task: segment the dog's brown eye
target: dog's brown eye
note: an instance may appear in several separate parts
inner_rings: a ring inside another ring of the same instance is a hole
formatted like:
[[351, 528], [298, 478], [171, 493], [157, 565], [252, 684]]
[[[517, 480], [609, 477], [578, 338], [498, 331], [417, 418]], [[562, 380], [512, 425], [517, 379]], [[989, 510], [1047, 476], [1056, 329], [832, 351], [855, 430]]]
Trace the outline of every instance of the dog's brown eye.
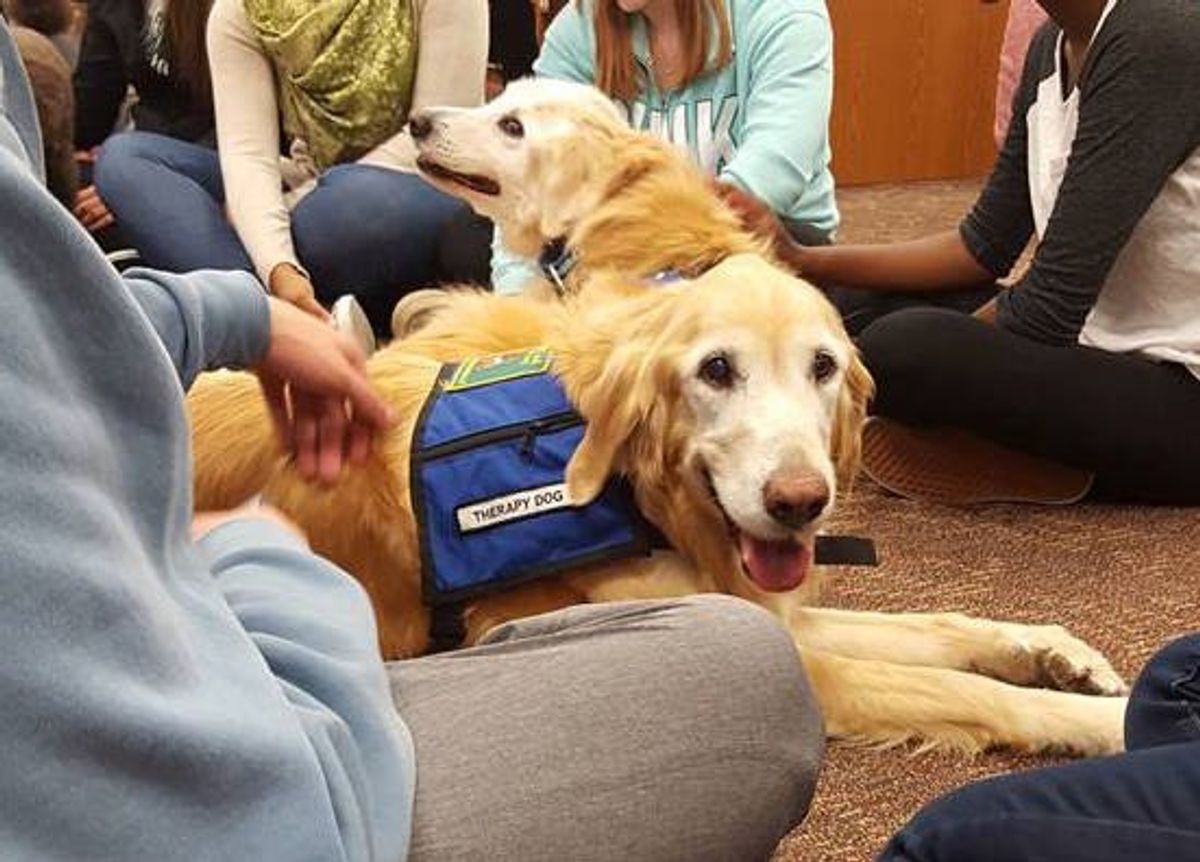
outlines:
[[824, 350], [818, 350], [814, 357], [812, 365], [812, 373], [815, 380], [819, 383], [823, 383], [830, 379], [838, 369], [837, 361], [832, 354]]
[[508, 115], [501, 118], [498, 123], [500, 130], [506, 135], [512, 138], [523, 138], [525, 132], [523, 124], [514, 116]]
[[735, 381], [735, 370], [729, 357], [724, 354], [716, 354], [707, 358], [700, 366], [698, 376], [707, 384], [718, 389], [726, 389], [732, 387]]

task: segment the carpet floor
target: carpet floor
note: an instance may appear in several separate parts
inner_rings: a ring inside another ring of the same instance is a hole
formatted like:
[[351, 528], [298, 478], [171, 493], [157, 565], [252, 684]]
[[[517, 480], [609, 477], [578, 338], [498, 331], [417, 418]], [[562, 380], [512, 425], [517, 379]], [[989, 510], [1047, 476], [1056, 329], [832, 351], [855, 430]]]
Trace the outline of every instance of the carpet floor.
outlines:
[[[1084, 505], [1062, 508], [992, 506], [962, 510], [903, 501], [885, 494], [864, 480], [842, 504], [833, 528], [875, 538], [882, 564], [874, 569], [848, 569], [838, 575], [824, 602], [831, 606], [882, 611], [958, 611], [986, 617], [1033, 623], [1061, 623], [1100, 649], [1130, 681], [1144, 661], [1169, 639], [1200, 628], [1200, 543], [1194, 540], [1200, 517], [1196, 510]], [[832, 742], [808, 820], [779, 844], [774, 862], [857, 862], [873, 859], [889, 836], [924, 803], [975, 778], [1056, 762], [1050, 759], [994, 751], [972, 759], [953, 754], [864, 749]], [[852, 189], [839, 193], [844, 219], [842, 242], [900, 240], [955, 226], [978, 192], [978, 182], [949, 182]]]

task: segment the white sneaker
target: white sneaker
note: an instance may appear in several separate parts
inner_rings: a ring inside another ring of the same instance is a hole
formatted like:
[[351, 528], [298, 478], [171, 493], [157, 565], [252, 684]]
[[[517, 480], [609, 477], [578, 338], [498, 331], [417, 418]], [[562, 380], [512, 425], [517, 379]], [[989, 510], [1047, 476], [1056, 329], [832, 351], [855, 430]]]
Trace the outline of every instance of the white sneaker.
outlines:
[[352, 294], [347, 294], [340, 297], [332, 306], [331, 313], [335, 329], [347, 335], [362, 349], [364, 356], [369, 357], [376, 351], [376, 341], [371, 324], [360, 304]]
[[120, 272], [130, 268], [140, 263], [141, 261], [140, 255], [137, 250], [130, 248], [116, 250], [109, 252], [105, 255], [111, 265]]

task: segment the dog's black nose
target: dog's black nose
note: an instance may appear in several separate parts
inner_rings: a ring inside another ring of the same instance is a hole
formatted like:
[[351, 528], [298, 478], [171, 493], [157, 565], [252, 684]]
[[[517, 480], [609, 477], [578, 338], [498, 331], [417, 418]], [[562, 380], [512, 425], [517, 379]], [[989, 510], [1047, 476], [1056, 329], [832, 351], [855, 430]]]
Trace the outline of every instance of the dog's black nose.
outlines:
[[811, 473], [799, 473], [794, 475], [772, 477], [763, 488], [763, 502], [766, 510], [773, 520], [790, 529], [799, 529], [809, 524], [820, 516], [828, 505], [830, 493], [828, 485], [822, 477]]
[[416, 113], [411, 116], [409, 120], [409, 129], [411, 137], [416, 141], [420, 141], [428, 137], [433, 129], [433, 122], [430, 116], [426, 113]]

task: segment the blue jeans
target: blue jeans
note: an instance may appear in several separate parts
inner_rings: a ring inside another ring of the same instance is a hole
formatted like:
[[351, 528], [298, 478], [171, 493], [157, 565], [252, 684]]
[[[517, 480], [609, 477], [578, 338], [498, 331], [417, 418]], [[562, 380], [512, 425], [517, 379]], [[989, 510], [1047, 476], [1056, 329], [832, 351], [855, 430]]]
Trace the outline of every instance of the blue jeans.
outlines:
[[954, 792], [926, 807], [894, 837], [879, 859], [883, 862], [1144, 862], [1184, 862], [1200, 860], [1200, 634], [1173, 643], [1151, 660], [1135, 685], [1126, 716], [1126, 754], [994, 778]]
[[[391, 309], [402, 294], [436, 281], [436, 244], [444, 227], [466, 204], [433, 188], [415, 175], [376, 167], [353, 164], [332, 167], [320, 176], [316, 187], [291, 213], [292, 236], [298, 259], [311, 275], [319, 299], [327, 305], [344, 293], [356, 294], [379, 334], [389, 333]], [[95, 184], [126, 235], [149, 267], [176, 272], [207, 268], [254, 270], [251, 260], [224, 212], [224, 192], [218, 155], [209, 148], [149, 133], [134, 132], [117, 135], [105, 142], [96, 167]]]

